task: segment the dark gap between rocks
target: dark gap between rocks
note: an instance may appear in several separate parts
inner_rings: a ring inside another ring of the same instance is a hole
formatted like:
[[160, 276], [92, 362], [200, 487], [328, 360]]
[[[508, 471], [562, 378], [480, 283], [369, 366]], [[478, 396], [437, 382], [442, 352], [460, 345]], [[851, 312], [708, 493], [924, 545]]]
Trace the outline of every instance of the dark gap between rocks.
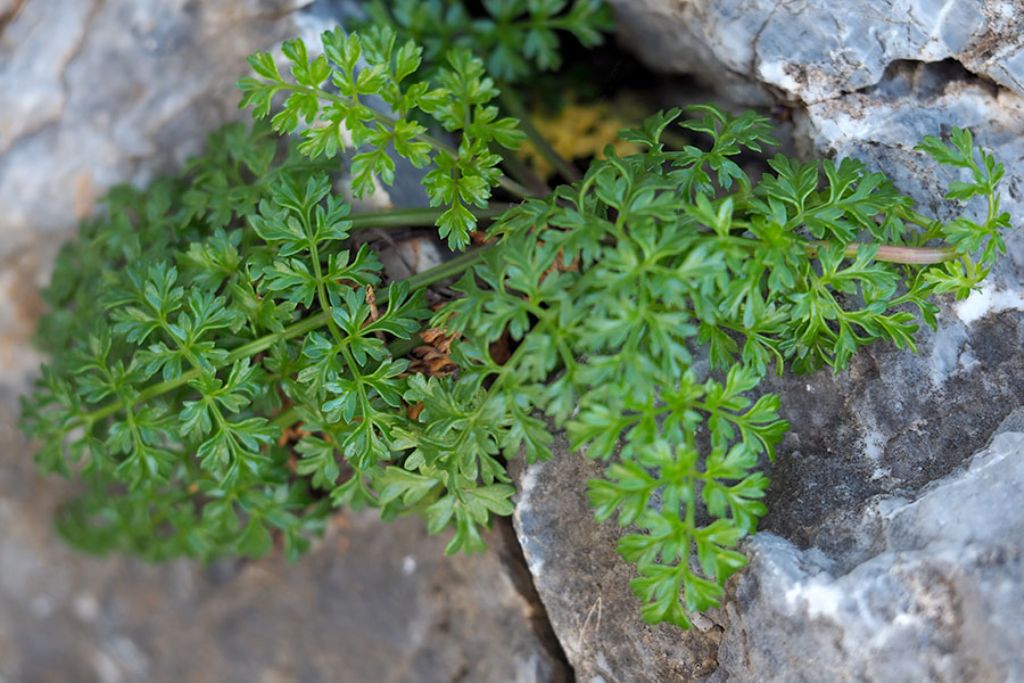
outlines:
[[969, 71], [959, 60], [951, 57], [940, 61], [931, 62], [916, 60], [895, 60], [887, 66], [879, 82], [853, 92], [874, 96], [884, 101], [888, 101], [912, 95], [923, 100], [930, 100], [944, 95], [952, 84], [973, 83], [982, 86], [994, 96], [999, 92], [1000, 86], [992, 80]]
[[511, 517], [494, 517], [494, 525], [500, 544], [495, 549], [502, 564], [506, 569], [514, 587], [533, 609], [530, 618], [530, 625], [539, 642], [551, 656], [553, 660], [560, 663], [564, 670], [564, 677], [554, 678], [551, 683], [575, 683], [576, 679], [575, 673], [549, 619], [546, 608], [537, 590], [513, 525]]

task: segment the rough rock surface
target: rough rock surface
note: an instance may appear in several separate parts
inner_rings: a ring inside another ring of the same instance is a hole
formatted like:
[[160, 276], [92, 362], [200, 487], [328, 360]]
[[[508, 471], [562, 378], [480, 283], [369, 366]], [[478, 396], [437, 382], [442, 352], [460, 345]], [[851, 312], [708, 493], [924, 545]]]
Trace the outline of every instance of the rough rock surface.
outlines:
[[[1019, 426], [995, 438], [990, 452], [975, 457], [1007, 415], [1024, 404], [1024, 239], [1019, 229], [1009, 237], [1009, 253], [984, 289], [961, 303], [944, 302], [938, 332], [923, 332], [917, 355], [879, 346], [860, 352], [846, 372], [776, 379], [769, 388], [782, 394], [784, 414], [794, 425], [769, 473], [772, 481], [763, 533], [748, 545], [753, 564], [730, 584], [729, 603], [685, 634], [644, 625], [628, 588], [629, 567], [613, 553], [618, 531], [589, 521], [582, 489], [599, 469], [571, 452], [518, 474], [523, 489], [516, 515], [517, 529], [553, 626], [581, 680], [606, 681], [747, 681], [868, 680], [1019, 680], [1024, 633], [1020, 620], [1023, 547]], [[784, 103], [793, 110], [797, 143], [807, 154], [854, 156], [887, 173], [926, 210], [947, 216], [954, 209], [940, 197], [951, 177], [911, 149], [922, 136], [966, 125], [1007, 164], [1003, 201], [1020, 226], [1024, 210], [1024, 6], [1019, 2], [787, 2], [752, 0], [613, 0], [624, 42], [659, 70], [696, 75], [738, 106]]]
[[[1024, 625], [1016, 616], [1024, 603], [1024, 512], [1018, 504], [1024, 488], [1024, 411], [1008, 412], [1024, 403], [1024, 317], [1006, 310], [970, 327], [954, 322], [914, 357], [892, 351], [861, 355], [854, 369], [835, 377], [826, 373], [778, 382], [786, 417], [795, 423], [769, 473], [772, 480], [763, 530], [747, 546], [752, 564], [731, 583], [725, 608], [698, 620], [690, 633], [641, 623], [638, 602], [626, 587], [632, 570], [614, 551], [620, 532], [612, 525], [595, 524], [585, 496], [586, 480], [600, 475], [600, 467], [562, 446], [553, 460], [516, 473], [522, 489], [515, 516], [516, 529], [549, 619], [581, 681], [758, 681], [855, 680], [888, 681], [1018, 680], [1021, 676], [1019, 652], [1024, 645]], [[964, 466], [964, 456], [982, 449], [995, 429], [991, 447]]]
[[[253, 563], [221, 563], [205, 568], [185, 561], [157, 567], [126, 559], [95, 559], [75, 552], [53, 536], [50, 517], [59, 499], [57, 487], [37, 479], [25, 445], [9, 437], [0, 456], [0, 677], [5, 681], [191, 682], [320, 681], [447, 683], [451, 681], [540, 682], [568, 680], [564, 665], [548, 651], [534, 629], [534, 605], [519, 592], [513, 574], [496, 552], [474, 557], [445, 558], [443, 538], [427, 536], [416, 518], [388, 524], [366, 514], [338, 517], [325, 540], [295, 565], [277, 556]], [[6, 434], [12, 429], [5, 414], [2, 425]]]
[[[624, 43], [658, 71], [691, 74], [711, 85], [720, 96], [740, 106], [782, 104], [792, 107], [805, 153], [858, 157], [893, 175], [903, 189], [927, 206], [935, 207], [940, 194], [933, 169], [912, 148], [923, 135], [944, 133], [953, 125], [970, 127], [984, 144], [999, 149], [1002, 161], [1019, 168], [1024, 159], [1024, 4], [1021, 0], [863, 1], [838, 5], [824, 0], [793, 2], [773, 0], [612, 0]], [[1024, 186], [1019, 175], [1007, 181], [1007, 209], [1019, 211], [1024, 201]]]
[[181, 162], [199, 150], [206, 132], [235, 116], [238, 98], [232, 84], [244, 70], [244, 57], [253, 50], [268, 47], [296, 32], [296, 22], [287, 19], [309, 0], [248, 0], [236, 3], [162, 2], [49, 2], [45, 0], [20, 0], [0, 26], [0, 101], [6, 103], [0, 117], [0, 203], [6, 208], [0, 222], [0, 256], [19, 250], [23, 244], [39, 240], [40, 233], [63, 234], [93, 208], [94, 198], [113, 182], [143, 181], [166, 166]]
[[[883, 495], [870, 499], [847, 529], [857, 533], [841, 553], [827, 554], [817, 547], [802, 551], [775, 534], [759, 534], [748, 546], [752, 560], [749, 578], [740, 581], [736, 597], [727, 607], [729, 624], [718, 652], [720, 667], [716, 680], [1016, 681], [1024, 679], [1024, 661], [1020, 656], [1024, 632], [1019, 616], [1024, 600], [1024, 515], [1017, 512], [1024, 489], [1024, 432], [1012, 431], [997, 433], [988, 448], [973, 457], [963, 472], [932, 484], [913, 501]], [[1019, 414], [1009, 429], [1020, 429]], [[780, 633], [786, 637], [764, 637], [764, 633]]]
[[240, 2], [0, 0], [0, 245], [0, 682], [97, 681], [104, 683], [204, 681], [284, 682], [299, 681], [517, 682], [564, 681], [571, 676], [548, 633], [512, 536], [494, 535], [488, 555], [445, 559], [443, 538], [428, 538], [419, 519], [385, 524], [368, 515], [339, 517], [324, 541], [299, 563], [291, 566], [275, 556], [256, 563], [220, 563], [207, 568], [185, 562], [153, 567], [123, 558], [99, 559], [73, 552], [52, 531], [52, 515], [66, 488], [57, 480], [40, 478], [31, 463], [31, 450], [14, 428], [17, 395], [25, 390], [39, 363], [28, 342], [41, 306], [36, 288], [47, 280], [52, 254], [106, 187], [117, 182], [142, 182], [198, 150], [207, 132], [239, 114], [233, 82], [244, 73], [244, 55], [298, 34], [314, 34], [352, 7], [349, 1], [245, 0]]
[[952, 59], [973, 74], [1020, 94], [1024, 91], [1024, 7], [1019, 0], [866, 0], [840, 4], [818, 0], [611, 0], [624, 38], [651, 66], [663, 71], [694, 74], [718, 86], [728, 86], [730, 94], [764, 102], [779, 93], [806, 104], [834, 98], [880, 83], [891, 64], [900, 61], [938, 62]]
[[564, 439], [558, 440], [553, 460], [523, 469], [521, 462], [514, 465], [513, 473], [520, 488], [514, 521], [527, 563], [553, 629], [579, 681], [586, 683], [628, 683], [652, 681], [692, 681], [716, 671], [716, 648], [722, 631], [710, 621], [699, 620], [701, 629], [684, 633], [673, 627], [645, 625], [640, 618], [640, 603], [627, 588], [635, 570], [614, 552], [621, 532], [614, 524], [597, 524], [587, 500], [586, 480], [600, 476], [601, 467], [569, 449]]

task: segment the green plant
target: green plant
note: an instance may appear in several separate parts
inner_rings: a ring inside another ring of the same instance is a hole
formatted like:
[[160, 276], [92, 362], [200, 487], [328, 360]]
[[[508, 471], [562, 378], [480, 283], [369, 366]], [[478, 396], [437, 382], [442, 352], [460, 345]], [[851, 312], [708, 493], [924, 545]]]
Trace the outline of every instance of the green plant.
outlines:
[[[265, 553], [278, 532], [290, 557], [302, 552], [334, 506], [377, 506], [385, 517], [421, 512], [431, 533], [455, 528], [447, 551], [477, 550], [491, 514], [509, 515], [514, 492], [504, 462], [521, 455], [531, 462], [550, 458], [551, 429], [567, 429], [574, 447], [608, 464], [604, 478], [590, 483], [597, 518], [629, 527], [619, 551], [639, 568], [634, 584], [647, 621], [689, 625], [687, 613], [718, 605], [725, 581], [746, 562], [736, 546], [765, 512], [763, 466], [789, 425], [778, 417], [780, 396], [754, 393], [768, 370], [843, 369], [858, 347], [880, 339], [911, 349], [918, 316], [934, 326], [936, 293], [969, 294], [1004, 247], [999, 231], [1010, 224], [995, 191], [1004, 170], [961, 129], [947, 143], [928, 137], [920, 148], [942, 163], [967, 170], [971, 180], [954, 182], [948, 198], [988, 202], [983, 223], [963, 217], [947, 223], [921, 216], [885, 177], [852, 160], [801, 163], [778, 155], [756, 185], [734, 160], [738, 153], [771, 144], [769, 121], [750, 113], [732, 117], [713, 107], [659, 113], [622, 137], [643, 153], [595, 161], [581, 179], [538, 198], [501, 172], [502, 153], [522, 139], [516, 123], [491, 102], [499, 93], [478, 59], [448, 37], [427, 54], [445, 62], [421, 64], [423, 50], [381, 23], [363, 34], [324, 33], [324, 56], [311, 57], [300, 40], [284, 43], [291, 76], [283, 76], [269, 54], [250, 59], [256, 75], [239, 83], [257, 120], [270, 115], [275, 95], [287, 95], [271, 126], [282, 134], [304, 129], [296, 146], [264, 124], [226, 127], [180, 175], [141, 191], [119, 187], [107, 197], [107, 215], [84, 225], [77, 242], [60, 253], [39, 338], [53, 359], [24, 407], [24, 430], [42, 444], [36, 458], [43, 471], [79, 474], [84, 491], [62, 511], [58, 525], [73, 543], [95, 551], [126, 550], [153, 559]], [[401, 282], [386, 283], [377, 255], [358, 237], [361, 228], [435, 224], [454, 249], [466, 248], [472, 231], [487, 221], [489, 243]], [[423, 182], [432, 208], [354, 216], [333, 188], [334, 157], [351, 146], [351, 187], [358, 196], [394, 179], [392, 153], [428, 170]], [[455, 375], [431, 376], [410, 367], [409, 353], [428, 327], [459, 335], [450, 349]], [[534, 17], [556, 16], [566, 2], [485, 2], [495, 17], [527, 7]], [[457, 296], [432, 313], [423, 302], [428, 287], [456, 277]], [[705, 146], [665, 147], [661, 134], [675, 123], [708, 141]], [[493, 190], [523, 199], [511, 208], [488, 207]], [[711, 371], [700, 373], [693, 356], [707, 352]], [[513, 349], [507, 359], [490, 351], [502, 339]], [[383, 99], [391, 114], [369, 107], [368, 97]], [[457, 147], [438, 137], [439, 128], [458, 137]], [[441, 3], [416, 3], [434, 17]]]
[[559, 49], [558, 32], [571, 34], [585, 47], [595, 47], [603, 41], [602, 32], [612, 29], [611, 13], [601, 0], [536, 0], [482, 0], [485, 17], [474, 16], [461, 0], [399, 0], [392, 2], [373, 0], [369, 5], [370, 20], [377, 25], [394, 25], [405, 35], [424, 47], [427, 64], [441, 63], [448, 52], [456, 47], [470, 50], [481, 57], [491, 75], [508, 83], [514, 83], [527, 78], [539, 71], [558, 70], [562, 61]]

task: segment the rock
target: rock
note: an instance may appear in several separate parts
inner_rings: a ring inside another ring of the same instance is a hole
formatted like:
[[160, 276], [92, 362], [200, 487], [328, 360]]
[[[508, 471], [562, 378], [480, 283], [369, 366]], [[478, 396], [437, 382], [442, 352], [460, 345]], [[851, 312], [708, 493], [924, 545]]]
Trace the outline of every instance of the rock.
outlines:
[[917, 354], [879, 346], [860, 352], [847, 371], [836, 376], [826, 372], [772, 380], [768, 387], [782, 395], [783, 414], [794, 426], [783, 442], [781, 455], [769, 473], [774, 483], [769, 493], [769, 514], [761, 525], [803, 546], [817, 544], [838, 559], [856, 540], [841, 530], [846, 518], [859, 515], [860, 506], [876, 494], [910, 495], [957, 470], [968, 456], [983, 447], [1003, 419], [1024, 402], [1024, 317], [1015, 308], [973, 319], [975, 302], [980, 312], [995, 301], [983, 293], [958, 306], [947, 305], [937, 334], [922, 335]]
[[[474, 557], [443, 557], [444, 538], [428, 537], [418, 518], [385, 524], [367, 513], [340, 516], [310, 554], [292, 566], [276, 555], [255, 563], [223, 562], [206, 567], [184, 561], [156, 567], [125, 558], [100, 559], [75, 552], [56, 537], [51, 525], [54, 510], [68, 492], [65, 483], [36, 474], [29, 447], [15, 429], [16, 400], [36, 373], [40, 359], [29, 344], [41, 304], [36, 288], [48, 280], [53, 253], [108, 186], [118, 182], [143, 183], [199, 150], [207, 132], [238, 116], [235, 80], [246, 72], [244, 56], [295, 35], [311, 38], [355, 9], [353, 0], [245, 0], [229, 3], [142, 0], [0, 1], [0, 215], [0, 681], [246, 681], [519, 682], [564, 681], [572, 677], [548, 629], [515, 543], [499, 532], [491, 534], [491, 551]], [[414, 179], [397, 190], [423, 193]]]
[[[822, 0], [786, 4], [770, 0], [612, 0], [623, 41], [652, 67], [667, 72], [692, 74], [716, 90], [721, 98], [740, 107], [782, 104], [793, 109], [797, 144], [805, 154], [858, 158], [891, 175], [899, 187], [927, 209], [948, 216], [952, 207], [940, 199], [953, 175], [939, 170], [913, 147], [924, 135], [946, 134], [951, 126], [970, 127], [981, 143], [996, 150], [1009, 169], [1003, 192], [1004, 207], [1015, 215], [1024, 214], [1024, 34], [1024, 5], [1018, 0], [974, 0], [901, 4], [886, 0], [847, 3], [840, 7]], [[1016, 268], [1023, 262], [1024, 244], [1018, 239], [1011, 245]]]
[[[1015, 218], [1014, 225], [1020, 227], [1024, 209], [1024, 98], [1021, 93], [994, 87], [953, 64], [943, 62], [935, 64], [899, 63], [887, 70], [883, 80], [873, 87], [833, 99], [808, 104], [796, 117], [798, 138], [803, 140], [804, 148], [828, 157], [855, 157], [890, 175], [900, 189], [913, 197], [926, 212], [946, 218], [958, 207], [942, 199], [951, 180], [958, 179], [954, 173], [946, 169], [937, 170], [932, 161], [912, 148], [926, 135], [945, 135], [953, 126], [968, 127], [980, 143], [996, 152], [998, 159], [1007, 167], [1007, 176], [1003, 182], [1001, 196], [1004, 208]], [[1010, 256], [1016, 269], [1024, 262], [1024, 245], [1018, 229], [1010, 237]], [[1005, 276], [1010, 270], [1004, 267], [996, 271], [1002, 285], [1013, 286]]]
[[392, 279], [404, 279], [442, 263], [445, 259], [446, 255], [437, 239], [432, 236], [416, 235], [405, 238], [393, 239], [385, 231], [371, 231], [371, 237], [375, 237], [380, 247], [378, 251], [385, 273]]
[[[51, 517], [63, 487], [37, 478], [26, 445], [13, 434], [8, 413], [0, 422], [5, 447], [0, 452], [0, 663], [0, 680], [13, 681], [185, 682], [190, 681], [361, 681], [443, 683], [460, 680], [498, 683], [568, 681], [569, 671], [539, 632], [537, 605], [519, 590], [517, 573], [496, 550], [477, 556], [444, 557], [445, 538], [426, 536], [421, 519], [410, 518], [386, 524], [371, 514], [347, 514], [336, 518], [325, 539], [297, 563], [289, 564], [278, 555], [256, 562], [222, 562], [207, 568], [185, 561], [155, 566], [124, 558], [99, 559], [73, 551], [52, 533]], [[493, 533], [488, 540], [493, 548], [503, 548], [503, 538]]]
[[24, 3], [2, 26], [0, 97], [6, 104], [0, 115], [0, 202], [6, 207], [0, 223], [3, 245], [0, 258], [45, 234], [63, 236], [94, 208], [94, 200], [107, 187], [120, 181], [143, 182], [159, 171], [178, 165], [200, 149], [207, 132], [241, 113], [235, 110], [239, 97], [233, 82], [246, 71], [245, 56], [256, 49], [267, 49], [301, 28], [294, 12], [310, 0], [249, 0], [239, 3], [157, 2], [103, 2], [87, 0], [66, 5], [37, 0]]
[[1024, 518], [1019, 505], [1024, 486], [1024, 432], [997, 433], [989, 447], [972, 458], [966, 470], [932, 485], [912, 502], [889, 496], [874, 497], [864, 508], [862, 517], [844, 530], [868, 547], [862, 560], [838, 562], [816, 548], [803, 551], [773, 533], [758, 534], [748, 545], [752, 562], [727, 610], [729, 623], [719, 649], [715, 680], [1015, 681], [1024, 679], [1024, 664], [1019, 655], [1024, 642], [1024, 623], [1018, 618], [1024, 601]]
[[[698, 618], [692, 631], [642, 624], [639, 604], [626, 585], [634, 572], [614, 551], [620, 531], [611, 524], [597, 525], [586, 502], [585, 480], [601, 475], [598, 466], [560, 444], [554, 460], [516, 472], [521, 489], [514, 520], [528, 564], [554, 630], [581, 681], [803, 681], [812, 680], [921, 681], [1006, 681], [1024, 679], [1024, 668], [1017, 654], [1024, 645], [1024, 624], [1017, 618], [1024, 601], [1024, 513], [1018, 504], [1024, 488], [1024, 408], [1005, 419], [989, 446], [951, 474], [929, 484], [918, 484], [949, 464], [907, 456], [903, 465], [918, 476], [894, 485], [892, 475], [868, 474], [849, 449], [794, 457], [775, 466], [766, 528], [744, 546], [752, 563], [730, 584], [724, 608]], [[938, 450], [939, 444], [925, 444], [923, 452]]]
[[837, 5], [823, 0], [789, 3], [772, 0], [611, 0], [623, 39], [652, 67], [662, 71], [693, 74], [751, 104], [774, 100], [777, 93], [804, 104], [834, 99], [881, 82], [888, 67], [899, 61], [936, 62], [952, 59], [969, 72], [1019, 94], [1024, 94], [1024, 13], [1018, 0], [958, 0], [904, 3], [891, 0], [864, 0]]
[[[948, 214], [951, 208], [941, 200], [951, 175], [940, 171], [912, 147], [926, 134], [945, 134], [953, 125], [970, 127], [982, 144], [998, 150], [1000, 159], [1009, 166], [1003, 197], [1005, 208], [1019, 216], [1024, 210], [1024, 181], [1020, 170], [1024, 162], [1024, 5], [1018, 0], [977, 0], [913, 3], [909, 7], [892, 2], [852, 2], [839, 7], [823, 0], [786, 4], [768, 0], [612, 0], [623, 41], [652, 67], [666, 72], [692, 74], [714, 88], [721, 98], [738, 106], [783, 104], [793, 108], [798, 144], [807, 155], [852, 156], [892, 175], [900, 188], [929, 209]], [[1018, 264], [1024, 247], [1014, 244]]]
[[580, 682], [585, 683], [638, 683], [648, 681], [690, 681], [713, 672], [720, 629], [706, 622], [707, 633], [696, 630], [684, 633], [671, 626], [649, 626], [640, 620], [641, 603], [627, 587], [635, 571], [614, 551], [621, 532], [614, 524], [597, 524], [587, 500], [586, 480], [600, 476], [601, 469], [597, 464], [569, 450], [564, 438], [558, 439], [553, 460], [524, 468], [521, 462], [513, 463], [512, 472], [520, 489], [513, 521], [529, 568], [551, 624]]

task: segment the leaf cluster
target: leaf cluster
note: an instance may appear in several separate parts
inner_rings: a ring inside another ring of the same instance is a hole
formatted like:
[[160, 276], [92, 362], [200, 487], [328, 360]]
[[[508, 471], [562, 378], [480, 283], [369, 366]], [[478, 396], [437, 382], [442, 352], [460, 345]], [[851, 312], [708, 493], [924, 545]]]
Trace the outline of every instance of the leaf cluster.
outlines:
[[[158, 182], [148, 195], [119, 187], [108, 199], [108, 217], [84, 226], [79, 242], [61, 252], [55, 280], [45, 295], [55, 311], [43, 323], [44, 338], [56, 358], [24, 411], [25, 427], [44, 442], [36, 458], [44, 470], [68, 473], [75, 466], [91, 486], [69, 509], [64, 529], [81, 545], [102, 551], [116, 546], [156, 558], [185, 554], [204, 558], [226, 553], [263, 554], [269, 547], [271, 528], [279, 529], [291, 554], [298, 553], [321, 526], [330, 503], [315, 492], [323, 488], [338, 502], [366, 503], [376, 496], [365, 483], [391, 455], [391, 432], [402, 414], [393, 414], [405, 389], [405, 360], [392, 357], [386, 341], [410, 338], [426, 315], [419, 296], [396, 283], [377, 296], [378, 310], [367, 301], [368, 288], [380, 283], [380, 261], [365, 247], [350, 247], [348, 208], [335, 194], [327, 174], [294, 152], [281, 159], [276, 140], [259, 127], [250, 139], [234, 125], [216, 136], [210, 154], [191, 163], [182, 178]], [[211, 182], [239, 200], [232, 214], [198, 196]], [[283, 429], [301, 418], [309, 434], [297, 444], [279, 443]], [[236, 163], [249, 144], [260, 148], [259, 163]], [[319, 316], [334, 336], [313, 332], [307, 321]], [[230, 137], [237, 155], [220, 155], [216, 142]]]
[[[287, 94], [282, 107], [271, 119], [275, 131], [292, 134], [302, 126], [299, 151], [312, 158], [333, 157], [340, 151], [354, 148], [350, 166], [352, 191], [356, 197], [364, 197], [381, 184], [394, 184], [396, 155], [418, 168], [431, 167], [423, 182], [431, 205], [448, 207], [436, 220], [440, 234], [454, 250], [466, 247], [477, 220], [470, 207], [487, 208], [493, 188], [501, 183], [500, 156], [494, 149], [515, 149], [522, 139], [515, 119], [501, 116], [493, 101], [499, 93], [480, 60], [463, 48], [449, 49], [431, 79], [416, 77], [422, 63], [423, 49], [414, 40], [399, 41], [398, 34], [388, 26], [376, 26], [363, 33], [345, 34], [340, 28], [321, 34], [322, 53], [314, 57], [300, 38], [285, 42], [281, 51], [290, 65], [290, 78], [282, 75], [272, 54], [261, 51], [248, 59], [255, 75], [238, 81], [244, 95], [240, 106], [251, 107], [257, 120], [269, 116], [276, 95]], [[422, 119], [460, 140], [455, 148], [433, 136]]]
[[[84, 226], [78, 242], [63, 249], [47, 299], [55, 307], [42, 326], [54, 361], [44, 371], [36, 393], [24, 401], [23, 428], [41, 442], [36, 461], [44, 471], [80, 475], [87, 487], [62, 512], [61, 528], [75, 545], [95, 551], [127, 550], [155, 560], [181, 555], [205, 558], [234, 553], [256, 556], [268, 551], [276, 534], [292, 557], [307, 547], [333, 506], [379, 507], [387, 518], [417, 510], [426, 516], [431, 532], [455, 528], [448, 552], [479, 550], [491, 514], [509, 515], [513, 488], [497, 453], [518, 427], [497, 404], [410, 371], [405, 353], [428, 319], [423, 286], [396, 281], [385, 286], [377, 254], [354, 241], [350, 207], [336, 195], [329, 175], [297, 154], [278, 151], [275, 171], [259, 167], [238, 181], [254, 187], [247, 214], [222, 216], [217, 205], [198, 206], [192, 199], [205, 181], [236, 167], [236, 159], [213, 153], [190, 164], [182, 177], [158, 181], [150, 194], [119, 188], [108, 197], [108, 216]], [[127, 253], [112, 247], [140, 234], [143, 247]], [[217, 135], [249, 142], [234, 126]], [[100, 268], [105, 258], [119, 267]]]
[[[660, 139], [665, 129], [680, 119], [681, 111], [662, 112], [623, 136], [646, 150], [643, 154], [594, 162], [582, 182], [512, 210], [491, 230], [499, 245], [454, 287], [464, 295], [441, 311], [432, 323], [462, 333], [468, 345], [460, 384], [491, 382], [489, 393], [524, 424], [521, 447], [529, 460], [550, 457], [548, 430], [531, 415], [543, 412], [556, 428], [567, 428], [573, 447], [608, 464], [604, 478], [590, 483], [590, 499], [600, 520], [614, 518], [631, 532], [622, 537], [618, 551], [639, 568], [633, 584], [647, 621], [689, 626], [688, 613], [720, 605], [725, 581], [746, 563], [737, 546], [766, 511], [763, 500], [768, 481], [762, 470], [789, 426], [780, 416], [780, 396], [756, 392], [769, 370], [807, 372], [822, 366], [842, 370], [858, 347], [881, 340], [913, 349], [918, 314], [933, 323], [935, 310], [929, 299], [948, 277], [965, 293], [977, 282], [942, 263], [919, 265], [886, 262], [879, 257], [879, 241], [895, 247], [920, 244], [924, 229], [951, 241], [963, 225], [972, 225], [971, 240], [981, 240], [1006, 219], [992, 211], [984, 223], [940, 223], [920, 217], [885, 177], [852, 160], [800, 162], [776, 155], [770, 170], [755, 186], [735, 161], [737, 154], [770, 144], [768, 121], [751, 113], [735, 117], [711, 107], [697, 107], [698, 118], [680, 124], [709, 136], [708, 146], [669, 150]], [[991, 198], [1001, 169], [982, 152], [978, 163], [962, 149], [955, 158], [982, 175], [976, 190]], [[490, 361], [485, 348], [506, 333], [519, 347], [501, 367]], [[960, 258], [972, 274], [991, 262], [998, 245], [972, 258], [960, 249], [942, 251], [942, 259]], [[946, 163], [950, 148], [927, 141], [923, 149]]]
[[613, 29], [610, 10], [601, 0], [486, 0], [482, 2], [483, 16], [477, 16], [463, 0], [400, 0], [391, 3], [377, 0], [370, 3], [369, 12], [373, 25], [393, 25], [425, 47], [427, 62], [436, 62], [453, 48], [468, 49], [481, 56], [489, 73], [505, 83], [516, 84], [539, 72], [557, 70], [562, 63], [559, 47], [559, 33], [571, 34], [583, 47], [594, 48], [603, 42], [603, 34]]

